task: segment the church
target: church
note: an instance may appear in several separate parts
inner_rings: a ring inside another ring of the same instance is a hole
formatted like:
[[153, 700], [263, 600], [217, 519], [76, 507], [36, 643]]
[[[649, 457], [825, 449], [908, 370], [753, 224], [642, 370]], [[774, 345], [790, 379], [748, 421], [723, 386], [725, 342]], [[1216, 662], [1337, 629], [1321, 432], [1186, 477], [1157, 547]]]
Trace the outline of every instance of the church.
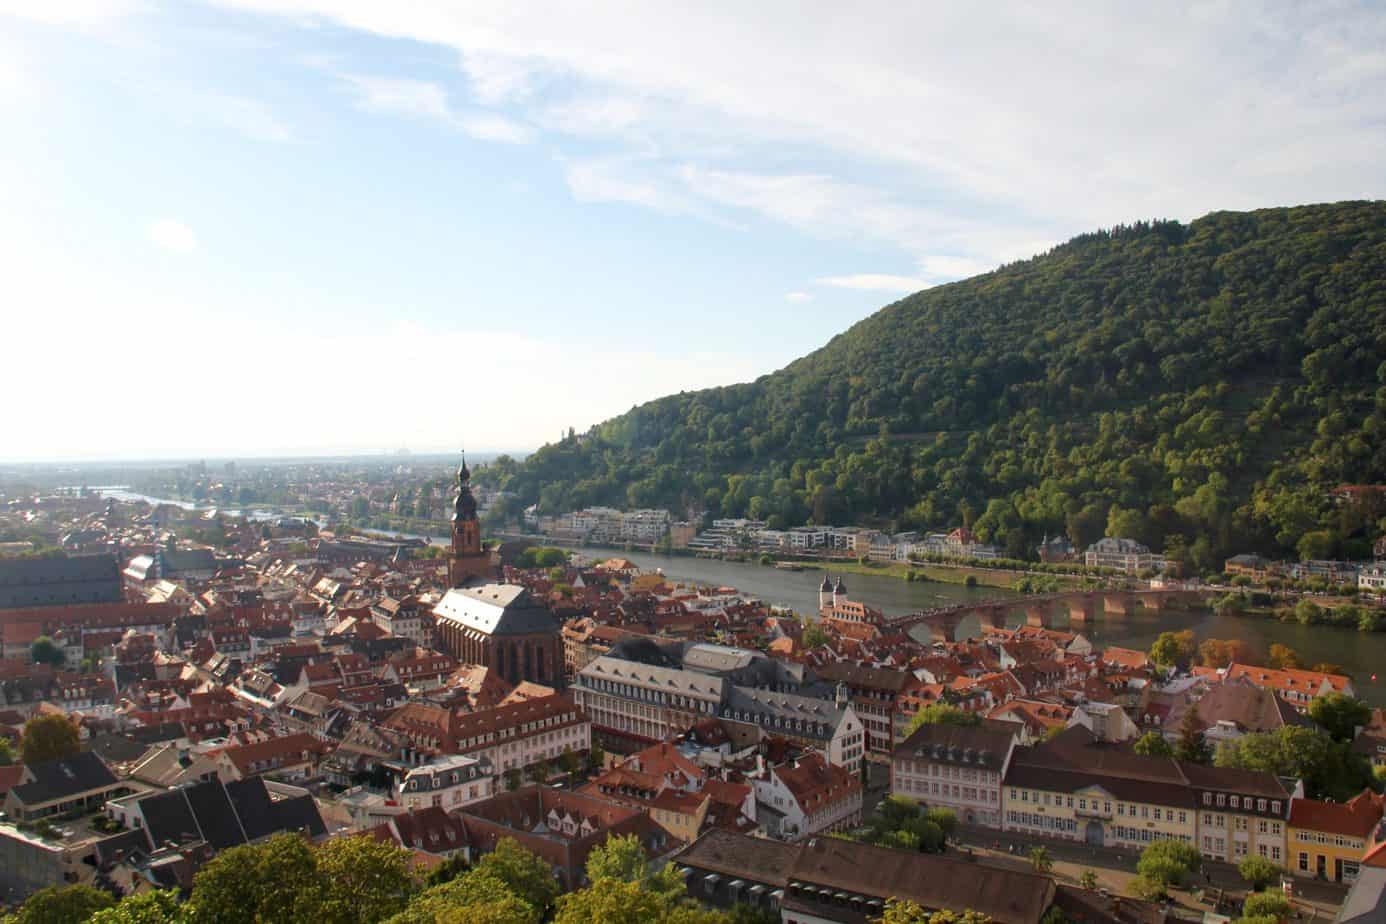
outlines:
[[458, 471], [458, 491], [452, 523], [452, 548], [448, 566], [450, 588], [433, 610], [436, 621], [436, 637], [441, 648], [461, 663], [488, 666], [511, 684], [529, 681], [558, 688], [563, 682], [563, 661], [559, 624], [546, 607], [521, 586], [497, 582], [498, 568], [489, 551], [482, 547], [476, 503], [470, 488], [470, 473], [464, 460]]

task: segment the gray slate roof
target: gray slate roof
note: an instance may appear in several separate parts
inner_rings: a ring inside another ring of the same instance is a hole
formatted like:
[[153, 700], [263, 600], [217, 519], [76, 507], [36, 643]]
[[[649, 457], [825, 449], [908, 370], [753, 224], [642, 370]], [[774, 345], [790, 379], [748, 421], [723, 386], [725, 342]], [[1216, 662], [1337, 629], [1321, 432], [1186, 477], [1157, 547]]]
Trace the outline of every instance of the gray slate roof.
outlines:
[[434, 614], [440, 620], [453, 623], [489, 636], [538, 634], [557, 631], [557, 624], [552, 615], [543, 605], [533, 599], [525, 588], [517, 585], [497, 583], [486, 583], [451, 589], [434, 608]]
[[0, 559], [0, 609], [84, 603], [123, 602], [121, 579], [115, 556], [108, 554], [42, 559]]
[[118, 784], [119, 780], [96, 754], [86, 750], [68, 758], [29, 765], [27, 769], [34, 777], [33, 781], [13, 787], [10, 792], [26, 805], [36, 805], [67, 798]]

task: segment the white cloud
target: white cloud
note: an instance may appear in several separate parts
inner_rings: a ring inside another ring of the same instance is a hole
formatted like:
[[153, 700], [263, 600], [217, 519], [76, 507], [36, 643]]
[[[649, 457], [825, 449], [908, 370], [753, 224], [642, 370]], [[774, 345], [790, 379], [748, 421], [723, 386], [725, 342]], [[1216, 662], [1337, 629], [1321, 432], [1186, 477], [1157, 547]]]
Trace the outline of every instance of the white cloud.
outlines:
[[799, 303], [808, 301], [812, 299], [812, 294], [802, 291], [792, 291], [785, 294], [785, 299], [790, 302]]
[[350, 28], [454, 49], [476, 100], [512, 106], [551, 130], [610, 141], [609, 157], [654, 157], [665, 178], [621, 178], [610, 165], [602, 177], [620, 199], [665, 209], [678, 189], [670, 174], [687, 164], [682, 194], [804, 228], [837, 209], [837, 221], [924, 266], [926, 279], [1025, 256], [1027, 244], [1042, 245], [1092, 227], [1151, 216], [1189, 218], [1216, 209], [1386, 195], [1386, 167], [1367, 153], [1386, 148], [1386, 94], [1380, 93], [1386, 20], [1371, 3], [1337, 5], [1330, 11], [1295, 3], [1259, 8], [1253, 18], [1235, 5], [1162, 4], [1117, 8], [1072, 5], [880, 4], [859, 17], [801, 16], [788, 4], [643, 6], [602, 3], [540, 7], [483, 0], [465, 4], [380, 4], [371, 0], [220, 0], [237, 6], [296, 16], [319, 16]]
[[185, 254], [196, 251], [199, 245], [196, 235], [187, 225], [173, 218], [161, 218], [152, 222], [148, 228], [148, 234], [152, 242], [164, 249], [177, 253]]
[[440, 84], [419, 80], [353, 75], [343, 75], [344, 79], [354, 86], [358, 93], [357, 103], [363, 110], [451, 121], [452, 115], [445, 89]]
[[203, 94], [198, 97], [198, 110], [223, 125], [253, 140], [281, 143], [287, 143], [296, 140], [292, 129], [274, 113], [270, 107], [260, 101], [239, 96], [219, 94]]
[[438, 120], [480, 140], [508, 143], [522, 143], [529, 140], [531, 133], [528, 128], [514, 121], [492, 113], [478, 112], [459, 113], [452, 108], [446, 88], [437, 83], [415, 79], [343, 74], [343, 78], [357, 90], [357, 105], [366, 111]]
[[639, 205], [670, 213], [690, 212], [692, 203], [675, 189], [659, 171], [650, 169], [638, 159], [622, 156], [565, 160], [563, 165], [565, 179], [572, 195], [580, 202], [620, 202]]
[[457, 116], [456, 123], [460, 129], [470, 136], [479, 140], [516, 144], [527, 143], [532, 137], [532, 131], [527, 127], [510, 119], [487, 113], [478, 113], [473, 115]]
[[929, 287], [931, 283], [923, 278], [898, 275], [864, 273], [838, 276], [820, 277], [814, 281], [821, 285], [858, 290], [900, 293], [912, 293]]
[[86, 27], [102, 25], [142, 11], [147, 8], [147, 4], [138, 0], [0, 0], [0, 16], [11, 16], [53, 26], [70, 27]]

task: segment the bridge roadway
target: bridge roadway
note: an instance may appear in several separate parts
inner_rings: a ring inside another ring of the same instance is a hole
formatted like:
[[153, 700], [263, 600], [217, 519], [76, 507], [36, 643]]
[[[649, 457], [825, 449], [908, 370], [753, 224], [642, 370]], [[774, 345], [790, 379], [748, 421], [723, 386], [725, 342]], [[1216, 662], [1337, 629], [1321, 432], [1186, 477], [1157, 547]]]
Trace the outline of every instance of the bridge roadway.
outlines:
[[1061, 607], [1066, 610], [1071, 624], [1083, 624], [1097, 617], [1099, 610], [1106, 616], [1125, 616], [1139, 609], [1157, 612], [1175, 602], [1187, 603], [1200, 601], [1206, 591], [1181, 589], [1088, 591], [1068, 591], [1034, 595], [1018, 598], [964, 603], [918, 611], [908, 615], [886, 620], [885, 625], [890, 628], [908, 629], [918, 625], [928, 625], [935, 641], [953, 640], [959, 624], [970, 615], [977, 615], [985, 625], [1004, 629], [1009, 613], [1018, 610], [1025, 610], [1027, 625], [1051, 628], [1055, 623], [1055, 611]]

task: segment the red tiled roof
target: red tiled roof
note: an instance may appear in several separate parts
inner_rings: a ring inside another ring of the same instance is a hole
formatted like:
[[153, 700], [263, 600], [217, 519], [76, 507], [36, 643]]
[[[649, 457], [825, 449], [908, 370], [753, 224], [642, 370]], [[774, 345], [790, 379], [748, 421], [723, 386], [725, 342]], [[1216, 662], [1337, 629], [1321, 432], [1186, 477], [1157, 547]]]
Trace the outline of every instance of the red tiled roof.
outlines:
[[1346, 803], [1337, 803], [1306, 799], [1292, 800], [1289, 824], [1294, 827], [1354, 837], [1365, 838], [1381, 820], [1383, 813], [1383, 798], [1367, 789]]

